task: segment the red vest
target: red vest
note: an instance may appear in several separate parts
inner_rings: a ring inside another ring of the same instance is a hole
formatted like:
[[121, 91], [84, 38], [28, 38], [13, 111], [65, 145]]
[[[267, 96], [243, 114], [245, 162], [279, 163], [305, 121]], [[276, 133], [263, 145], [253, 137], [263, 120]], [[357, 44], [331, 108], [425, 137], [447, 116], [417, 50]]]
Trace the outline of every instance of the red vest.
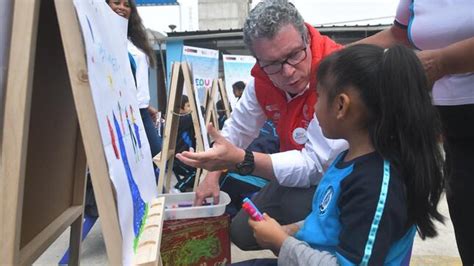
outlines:
[[301, 150], [304, 146], [306, 139], [305, 133], [312, 118], [313, 118], [314, 108], [317, 98], [316, 87], [317, 83], [316, 78], [317, 69], [321, 60], [329, 54], [342, 48], [343, 47], [326, 36], [322, 36], [315, 28], [308, 24], [306, 24], [310, 41], [310, 47], [312, 54], [310, 86], [306, 92], [294, 98], [288, 103], [285, 92], [275, 87], [265, 72], [260, 67], [257, 62], [250, 73], [255, 79], [255, 88], [257, 99], [266, 116], [273, 121], [280, 139], [280, 151], [296, 150]]

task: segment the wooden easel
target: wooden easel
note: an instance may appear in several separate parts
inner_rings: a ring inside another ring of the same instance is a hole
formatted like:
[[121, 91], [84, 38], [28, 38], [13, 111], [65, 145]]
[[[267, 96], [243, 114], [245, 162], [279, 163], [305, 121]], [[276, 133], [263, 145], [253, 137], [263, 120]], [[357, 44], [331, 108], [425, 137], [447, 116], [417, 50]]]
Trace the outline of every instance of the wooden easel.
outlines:
[[134, 259], [133, 264], [137, 266], [162, 266], [162, 260], [160, 255], [160, 251], [162, 235], [163, 221], [165, 202], [165, 197], [158, 197], [160, 198], [153, 199], [150, 203], [150, 207], [147, 218], [142, 235], [139, 241]]
[[67, 227], [71, 226], [70, 242], [71, 250], [70, 263], [77, 266], [79, 259], [84, 202], [86, 159], [71, 90], [71, 83], [68, 76], [55, 8], [52, 1], [14, 1], [11, 46], [5, 100], [4, 138], [3, 138], [0, 198], [2, 212], [0, 214], [0, 256], [2, 263], [10, 265], [31, 265]]
[[[84, 143], [97, 205], [99, 211], [109, 264], [119, 266], [122, 262], [122, 239], [113, 185], [110, 179], [107, 162], [104, 149], [98, 148], [103, 146], [95, 110], [86, 68], [85, 53], [79, 22], [76, 16], [72, 0], [55, 0], [61, 34], [74, 98], [82, 134], [84, 138]], [[151, 202], [143, 233], [140, 239], [134, 259], [135, 265], [161, 265], [159, 251], [161, 239], [164, 205], [164, 198], [158, 198]]]
[[181, 102], [181, 98], [183, 90], [184, 79], [180, 63], [174, 63], [172, 67], [170, 85], [170, 90], [166, 116], [165, 119], [165, 127], [163, 131], [163, 140], [162, 151], [153, 158], [153, 160], [160, 170], [157, 187], [158, 193], [163, 193], [164, 180], [166, 179], [166, 186], [165, 191], [169, 193], [170, 187], [170, 182], [174, 159], [179, 122], [179, 115]]
[[224, 104], [225, 111], [227, 119], [228, 118], [230, 118], [231, 110], [232, 112], [231, 107], [227, 93], [226, 89], [222, 80], [223, 79], [219, 79], [218, 81], [218, 85], [220, 96]]
[[207, 94], [206, 101], [206, 107], [205, 124], [213, 123], [214, 127], [217, 129], [219, 128], [218, 119], [218, 117], [216, 105], [216, 95], [218, 88], [218, 81], [213, 79], [213, 83], [210, 91], [205, 93]]
[[[1, 262], [10, 265], [30, 265], [56, 240], [67, 227], [71, 226], [70, 247], [70, 265], [78, 265], [82, 231], [86, 169], [86, 153], [97, 201], [108, 258], [111, 265], [120, 265], [122, 261], [122, 241], [113, 189], [109, 176], [107, 164], [102, 144], [88, 79], [81, 33], [72, 0], [32, 1], [15, 1], [9, 67], [6, 90], [6, 99], [1, 171], [0, 204], [0, 254]], [[156, 249], [144, 259], [135, 261], [141, 265], [155, 265], [159, 263], [159, 241], [161, 226], [156, 227], [162, 220], [160, 205], [150, 209], [143, 237], [139, 241], [148, 240], [138, 248]], [[146, 235], [153, 235], [149, 240]]]
[[[187, 95], [189, 99], [196, 140], [196, 151], [204, 151], [204, 142], [198, 115], [198, 107], [196, 96], [193, 89], [192, 76], [188, 66], [186, 62], [178, 63], [173, 63], [171, 74], [170, 88], [168, 105], [166, 117], [166, 125], [164, 131], [162, 152], [153, 158], [160, 171], [157, 189], [159, 193], [162, 193], [164, 184], [165, 184], [165, 188], [164, 192], [169, 192], [173, 165], [176, 148], [176, 141], [178, 132], [179, 120], [179, 113], [183, 88], [186, 88]], [[196, 174], [194, 188], [195, 189], [202, 173], [202, 169], [196, 169]]]

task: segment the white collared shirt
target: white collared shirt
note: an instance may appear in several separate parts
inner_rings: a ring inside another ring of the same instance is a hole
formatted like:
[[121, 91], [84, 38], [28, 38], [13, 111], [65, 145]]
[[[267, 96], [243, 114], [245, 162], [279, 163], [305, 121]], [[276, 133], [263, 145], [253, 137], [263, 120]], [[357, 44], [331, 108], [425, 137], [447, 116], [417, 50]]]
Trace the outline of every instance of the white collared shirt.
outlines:
[[147, 56], [139, 49], [129, 40], [128, 43], [128, 51], [132, 56], [135, 61], [136, 67], [136, 72], [135, 79], [136, 77], [137, 97], [138, 103], [140, 109], [149, 107], [150, 98], [149, 85], [149, 76], [148, 71], [149, 65], [147, 60]]
[[[315, 115], [308, 126], [307, 135], [308, 140], [302, 150], [293, 150], [272, 154], [270, 155], [274, 173], [279, 183], [284, 186], [293, 187], [307, 187], [319, 183], [323, 173], [339, 153], [348, 148], [348, 143], [344, 140], [331, 140], [324, 137]], [[261, 128], [267, 119], [257, 99], [255, 91], [254, 78], [248, 82], [241, 98], [237, 103], [229, 119], [227, 119], [221, 133], [227, 139], [235, 145], [241, 148], [246, 148], [259, 134]], [[287, 100], [291, 101], [292, 97], [287, 94]]]

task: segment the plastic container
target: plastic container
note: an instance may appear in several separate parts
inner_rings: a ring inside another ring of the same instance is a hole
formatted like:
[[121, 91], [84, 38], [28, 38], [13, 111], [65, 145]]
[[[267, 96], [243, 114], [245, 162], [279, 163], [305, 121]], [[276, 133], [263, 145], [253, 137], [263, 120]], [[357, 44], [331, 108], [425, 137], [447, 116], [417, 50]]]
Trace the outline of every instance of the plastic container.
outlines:
[[210, 203], [210, 205], [198, 206], [190, 206], [194, 200], [195, 196], [195, 192], [180, 193], [174, 194], [164, 194], [165, 200], [165, 214], [164, 219], [167, 220], [185, 219], [198, 218], [210, 217], [219, 216], [223, 214], [225, 210], [225, 206], [229, 204], [231, 200], [228, 194], [220, 190], [219, 204], [213, 205], [213, 198], [206, 198], [207, 203]]

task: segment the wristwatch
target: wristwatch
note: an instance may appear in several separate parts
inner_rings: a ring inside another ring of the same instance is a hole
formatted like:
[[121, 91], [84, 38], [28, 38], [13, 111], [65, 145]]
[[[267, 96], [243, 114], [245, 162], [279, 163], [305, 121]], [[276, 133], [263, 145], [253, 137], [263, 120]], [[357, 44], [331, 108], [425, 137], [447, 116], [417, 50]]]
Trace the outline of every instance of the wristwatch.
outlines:
[[236, 164], [236, 172], [241, 175], [248, 175], [252, 173], [254, 171], [255, 167], [254, 158], [253, 153], [249, 150], [246, 149], [245, 152], [245, 156], [243, 161], [239, 163]]

